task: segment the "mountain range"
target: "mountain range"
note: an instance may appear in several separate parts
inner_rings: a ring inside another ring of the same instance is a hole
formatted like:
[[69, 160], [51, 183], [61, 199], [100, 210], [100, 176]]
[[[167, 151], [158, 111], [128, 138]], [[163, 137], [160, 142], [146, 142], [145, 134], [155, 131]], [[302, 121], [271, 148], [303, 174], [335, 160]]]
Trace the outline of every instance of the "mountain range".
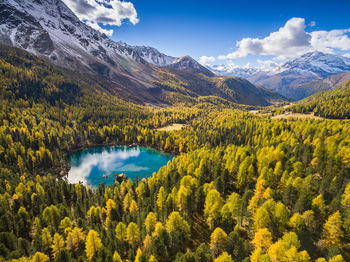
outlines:
[[60, 0], [5, 0], [0, 2], [0, 42], [7, 45], [23, 49], [57, 66], [63, 67], [91, 77], [97, 80], [108, 82], [103, 87], [109, 92], [126, 100], [141, 104], [156, 105], [168, 105], [178, 101], [182, 101], [203, 96], [218, 96], [232, 102], [263, 106], [268, 105], [273, 101], [286, 100], [283, 96], [259, 86], [254, 85], [242, 78], [222, 77], [216, 75], [189, 56], [179, 57], [173, 57], [163, 54], [154, 48], [142, 46], [131, 46], [123, 42], [115, 42], [102, 33], [81, 22], [71, 10]]
[[229, 76], [235, 76], [244, 77], [255, 84], [262, 85], [267, 88], [274, 90], [291, 99], [296, 100], [304, 98], [317, 92], [334, 88], [334, 87], [345, 83], [345, 81], [350, 79], [350, 58], [339, 55], [331, 54], [327, 54], [320, 52], [310, 52], [269, 70], [262, 70], [253, 67], [241, 68], [223, 65], [215, 65], [209, 68], [217, 74]]

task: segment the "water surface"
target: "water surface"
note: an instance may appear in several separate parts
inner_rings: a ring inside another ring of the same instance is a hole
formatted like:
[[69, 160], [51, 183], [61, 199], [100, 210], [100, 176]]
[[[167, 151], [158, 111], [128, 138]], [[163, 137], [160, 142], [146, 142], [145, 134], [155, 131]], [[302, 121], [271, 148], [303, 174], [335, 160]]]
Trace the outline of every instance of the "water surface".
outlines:
[[167, 162], [173, 158], [171, 155], [152, 149], [141, 147], [111, 146], [103, 146], [99, 147], [95, 147], [76, 152], [70, 155], [71, 168], [68, 174], [68, 183], [77, 183], [81, 182], [85, 185], [96, 187], [103, 182], [107, 185], [112, 185], [115, 181], [115, 172], [120, 173], [124, 173], [133, 180], [138, 176], [141, 178], [152, 176], [153, 172], [157, 172], [159, 168], [167, 164]]

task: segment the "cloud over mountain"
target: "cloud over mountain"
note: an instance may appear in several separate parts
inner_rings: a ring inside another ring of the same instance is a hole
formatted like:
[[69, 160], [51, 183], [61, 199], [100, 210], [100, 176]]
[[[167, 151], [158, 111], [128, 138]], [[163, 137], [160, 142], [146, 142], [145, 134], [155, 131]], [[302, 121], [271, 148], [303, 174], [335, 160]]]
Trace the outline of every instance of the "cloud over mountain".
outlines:
[[108, 35], [113, 35], [113, 29], [107, 30], [102, 28], [99, 23], [104, 25], [115, 26], [120, 26], [124, 20], [128, 20], [134, 25], [139, 22], [138, 15], [133, 3], [124, 1], [114, 0], [102, 0], [98, 1], [94, 0], [63, 0], [64, 3], [77, 15], [79, 19], [85, 22], [90, 26], [97, 30]]
[[222, 60], [229, 59], [237, 59], [245, 57], [250, 54], [253, 55], [269, 55], [282, 60], [288, 58], [292, 58], [313, 51], [320, 51], [329, 53], [333, 53], [335, 48], [343, 50], [343, 51], [350, 50], [350, 37], [346, 34], [350, 33], [350, 29], [335, 30], [327, 31], [318, 31], [306, 32], [305, 30], [306, 26], [304, 18], [294, 17], [287, 21], [285, 25], [275, 32], [270, 33], [266, 38], [243, 38], [235, 44], [237, 48], [234, 52], [217, 57]]
[[216, 58], [212, 56], [201, 56], [199, 60], [199, 63], [205, 66], [206, 65], [211, 62], [215, 62], [216, 60]]

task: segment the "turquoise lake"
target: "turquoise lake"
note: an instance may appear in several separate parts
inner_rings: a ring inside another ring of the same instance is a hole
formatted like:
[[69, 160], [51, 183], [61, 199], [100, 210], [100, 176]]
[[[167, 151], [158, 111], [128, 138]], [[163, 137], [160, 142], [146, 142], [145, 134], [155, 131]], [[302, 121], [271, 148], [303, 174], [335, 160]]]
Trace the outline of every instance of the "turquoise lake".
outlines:
[[110, 146], [103, 146], [99, 147], [95, 147], [76, 152], [70, 155], [69, 158], [71, 164], [71, 168], [68, 173], [68, 183], [77, 183], [81, 182], [86, 185], [97, 187], [103, 182], [107, 185], [112, 185], [115, 181], [115, 172], [119, 173], [124, 173], [134, 181], [137, 176], [141, 178], [152, 176], [153, 172], [157, 172], [159, 168], [167, 164], [167, 162], [172, 160], [173, 156], [153, 149], [142, 147]]

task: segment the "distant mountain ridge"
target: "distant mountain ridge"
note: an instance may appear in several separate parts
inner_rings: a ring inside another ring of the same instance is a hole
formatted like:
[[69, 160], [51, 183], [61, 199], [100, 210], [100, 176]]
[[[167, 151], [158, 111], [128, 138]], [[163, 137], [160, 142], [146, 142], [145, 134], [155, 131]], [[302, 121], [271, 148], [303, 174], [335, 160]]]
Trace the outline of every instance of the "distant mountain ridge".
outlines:
[[312, 74], [318, 77], [326, 77], [332, 74], [337, 74], [346, 72], [350, 72], [350, 58], [345, 57], [340, 55], [331, 54], [327, 54], [320, 52], [316, 51], [309, 53], [305, 54], [297, 58], [282, 65], [281, 69], [282, 73], [289, 73], [290, 71], [294, 71], [302, 74], [303, 73], [312, 75]]
[[209, 68], [210, 70], [218, 75], [228, 76], [232, 76], [239, 77], [248, 78], [262, 71], [257, 68], [251, 67], [242, 67], [244, 68], [238, 67], [234, 67], [227, 65], [222, 64], [218, 65], [208, 66], [208, 70]]
[[[105, 35], [80, 21], [70, 9], [60, 0], [2, 0], [0, 4], [0, 42], [23, 49], [58, 66], [74, 70], [82, 74], [92, 75], [101, 81], [107, 81], [111, 91], [124, 99], [143, 104], [160, 104], [164, 105], [169, 103], [169, 97], [185, 95], [195, 97], [206, 95], [217, 95], [236, 103], [242, 103], [239, 97], [232, 94], [242, 87], [236, 82], [232, 82], [224, 88], [213, 84], [215, 76], [211, 71], [201, 65], [191, 57], [186, 56], [178, 58], [166, 55], [151, 47], [137, 46], [131, 46], [122, 42], [114, 42]], [[284, 99], [280, 94], [265, 92], [260, 89], [261, 98], [250, 101], [244, 100], [244, 102], [253, 105], [268, 105], [272, 94], [275, 99]], [[183, 84], [177, 84], [186, 81], [184, 74], [189, 79], [198, 79], [197, 83], [193, 81]], [[247, 93], [245, 97], [255, 97], [250, 94], [253, 90], [249, 87], [245, 89]], [[172, 87], [158, 83], [170, 81], [171, 78]]]
[[[339, 55], [321, 53], [323, 52], [315, 52], [307, 53], [295, 59], [288, 61], [280, 66], [276, 67], [269, 71], [260, 70], [257, 68], [233, 68], [222, 66], [215, 66], [211, 68], [215, 73], [225, 75], [244, 77], [255, 84], [260, 84], [266, 87], [274, 90], [292, 99], [301, 99], [316, 92], [333, 88], [334, 87], [333, 83], [326, 80], [328, 76], [350, 72], [350, 58]], [[317, 89], [315, 81], [321, 81], [324, 80], [320, 89]]]
[[[0, 14], [0, 39], [3, 43], [16, 46], [26, 50], [39, 56], [49, 57], [53, 62], [59, 65], [74, 62], [69, 59], [75, 57], [86, 66], [93, 69], [98, 68], [106, 70], [116, 66], [118, 70], [125, 71], [131, 66], [136, 66], [135, 70], [142, 66], [136, 65], [135, 61], [144, 64], [148, 63], [160, 67], [165, 67], [170, 66], [181, 58], [172, 57], [161, 53], [154, 48], [141, 46], [131, 46], [122, 42], [114, 42], [105, 35], [93, 29], [80, 21], [70, 9], [61, 0], [29, 0], [25, 1], [17, 0], [4, 0], [0, 5], [1, 9]], [[194, 66], [207, 70], [196, 61], [192, 60]], [[93, 59], [98, 65], [92, 63]], [[183, 71], [189, 68], [183, 67]]]

